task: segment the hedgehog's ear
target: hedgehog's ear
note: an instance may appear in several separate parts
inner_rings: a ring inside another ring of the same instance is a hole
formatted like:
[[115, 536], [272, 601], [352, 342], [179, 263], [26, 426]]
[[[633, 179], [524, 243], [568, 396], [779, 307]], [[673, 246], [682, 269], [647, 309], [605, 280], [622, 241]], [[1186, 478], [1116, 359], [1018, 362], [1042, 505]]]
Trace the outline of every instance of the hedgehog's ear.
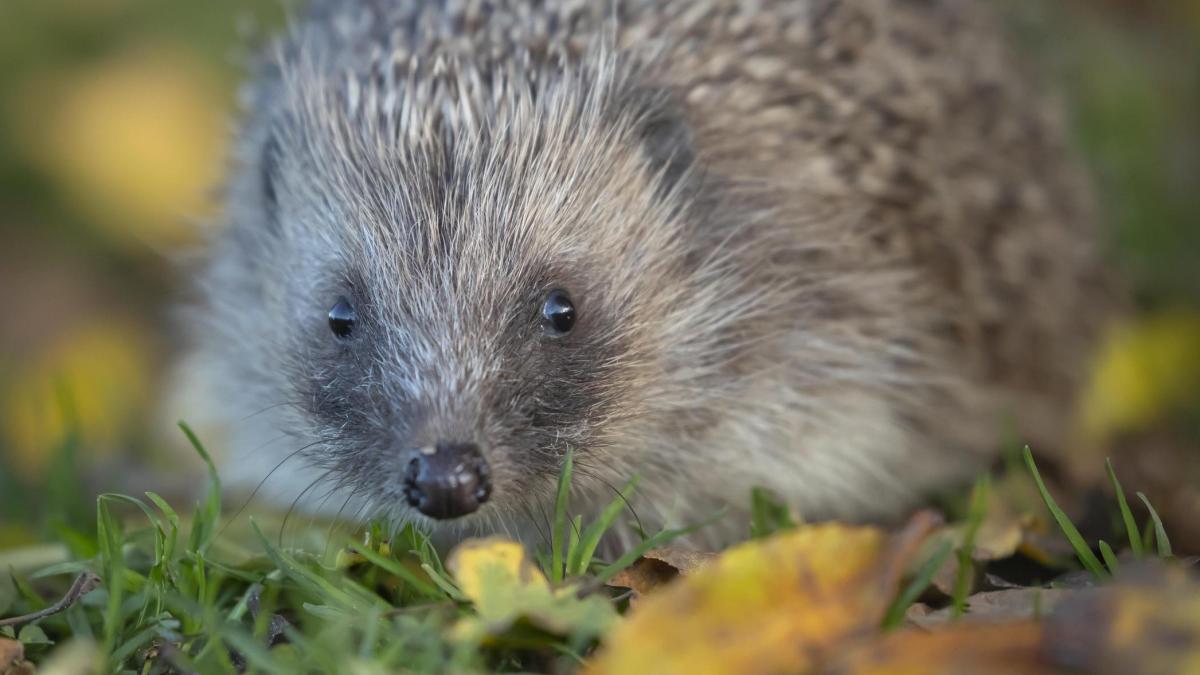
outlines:
[[652, 172], [659, 177], [658, 193], [662, 195], [671, 192], [688, 173], [695, 161], [691, 130], [681, 111], [669, 106], [654, 111], [644, 119], [640, 128], [640, 136], [644, 153]]
[[261, 197], [265, 218], [269, 229], [274, 233], [279, 232], [278, 199], [278, 191], [279, 169], [281, 158], [281, 147], [276, 134], [272, 132], [268, 134], [267, 138], [262, 147], [258, 170]]

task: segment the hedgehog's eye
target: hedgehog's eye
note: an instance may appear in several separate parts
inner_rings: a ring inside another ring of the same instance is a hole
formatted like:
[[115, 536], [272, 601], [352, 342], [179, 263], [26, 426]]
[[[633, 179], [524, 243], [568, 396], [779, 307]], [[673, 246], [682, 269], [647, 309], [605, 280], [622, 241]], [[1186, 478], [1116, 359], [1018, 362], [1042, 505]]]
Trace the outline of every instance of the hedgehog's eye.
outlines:
[[573, 328], [576, 318], [575, 308], [566, 292], [561, 290], [553, 290], [547, 296], [542, 307], [542, 316], [544, 328], [547, 333], [553, 336], [565, 335]]
[[328, 322], [331, 330], [339, 339], [345, 339], [351, 336], [357, 322], [357, 314], [352, 304], [344, 297], [339, 297], [337, 301], [329, 311], [328, 316]]

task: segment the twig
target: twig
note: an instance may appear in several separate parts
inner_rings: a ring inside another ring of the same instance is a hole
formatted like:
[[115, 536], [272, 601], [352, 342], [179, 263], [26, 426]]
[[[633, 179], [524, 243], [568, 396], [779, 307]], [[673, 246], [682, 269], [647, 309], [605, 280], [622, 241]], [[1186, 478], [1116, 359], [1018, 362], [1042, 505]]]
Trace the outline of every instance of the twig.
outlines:
[[100, 577], [91, 571], [83, 571], [75, 580], [67, 592], [59, 601], [48, 607], [38, 611], [23, 615], [0, 620], [0, 627], [25, 623], [42, 619], [63, 611], [74, 605], [77, 601], [97, 587], [101, 581]]

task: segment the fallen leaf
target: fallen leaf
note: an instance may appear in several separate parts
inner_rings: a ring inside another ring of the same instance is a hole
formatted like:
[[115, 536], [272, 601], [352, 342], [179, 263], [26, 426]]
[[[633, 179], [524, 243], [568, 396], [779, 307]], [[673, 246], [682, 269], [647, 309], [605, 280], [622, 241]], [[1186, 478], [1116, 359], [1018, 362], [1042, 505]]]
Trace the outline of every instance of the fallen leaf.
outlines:
[[639, 602], [642, 597], [672, 581], [682, 574], [688, 574], [700, 568], [718, 557], [717, 553], [691, 551], [682, 549], [661, 548], [648, 551], [632, 565], [614, 576], [606, 585], [614, 587], [627, 588], [633, 591], [632, 604]]
[[805, 526], [734, 547], [688, 577], [650, 596], [607, 636], [603, 650], [587, 668], [588, 673], [766, 673], [807, 671], [846, 637], [877, 629], [910, 558], [935, 524], [935, 517], [927, 513], [919, 515], [902, 533], [892, 538], [877, 528], [826, 524]]
[[0, 637], [0, 675], [31, 675], [35, 672], [32, 664], [24, 659], [24, 647], [20, 641]]
[[997, 675], [1046, 674], [1058, 672], [1047, 668], [1038, 660], [1042, 636], [1039, 626], [1031, 621], [1005, 625], [964, 625], [929, 633], [910, 630], [893, 632], [879, 639], [853, 646], [819, 672], [860, 675], [875, 675], [909, 673], [927, 675], [955, 675], [967, 673], [974, 675]]
[[[1039, 618], [1049, 613], [1065, 598], [1078, 591], [1070, 589], [1046, 588], [1022, 588], [978, 593], [968, 597], [965, 611], [959, 620], [968, 623], [1008, 623]], [[948, 607], [924, 612], [914, 611], [906, 615], [909, 623], [924, 628], [934, 628], [950, 622], [952, 618], [952, 609]]]
[[1045, 626], [1044, 655], [1049, 661], [1092, 673], [1200, 673], [1200, 585], [1180, 567], [1144, 563], [1123, 576], [1120, 584], [1086, 590], [1068, 597], [1047, 620]]
[[617, 618], [616, 610], [607, 598], [594, 595], [580, 598], [576, 586], [568, 586], [552, 589], [544, 575], [529, 559], [524, 548], [518, 543], [500, 538], [466, 540], [455, 548], [447, 562], [447, 566], [462, 592], [475, 606], [476, 614], [461, 619], [453, 629], [453, 636], [460, 641], [475, 643], [507, 637], [518, 640], [513, 629], [524, 623], [540, 630], [559, 635], [571, 635], [581, 640], [589, 640], [605, 632]]
[[632, 590], [631, 604], [635, 604], [648, 594], [658, 589], [677, 578], [680, 574], [679, 570], [664, 562], [643, 557], [638, 559], [631, 565], [614, 576], [606, 585], [613, 587], [626, 588]]
[[[1029, 516], [1018, 515], [993, 493], [989, 499], [986, 515], [976, 534], [971, 559], [977, 568], [982, 566], [978, 564], [1011, 557], [1025, 541], [1027, 536], [1036, 525], [1035, 519]], [[947, 597], [953, 596], [959, 572], [958, 555], [950, 555], [932, 578], [932, 587]], [[962, 545], [967, 528], [966, 522], [944, 528], [925, 543], [926, 551], [934, 551], [943, 541], [950, 540], [955, 551]], [[970, 575], [973, 581], [977, 570], [971, 570]]]
[[706, 565], [719, 557], [718, 553], [671, 548], [655, 548], [644, 553], [643, 558], [659, 561], [670, 566], [679, 572], [685, 574], [690, 573]]
[[1131, 566], [1112, 585], [1040, 590], [1040, 622], [1029, 620], [1035, 588], [973, 595], [971, 611], [961, 623], [948, 624], [926, 608], [912, 608], [906, 618], [927, 628], [868, 637], [848, 647], [818, 672], [853, 673], [981, 673], [997, 675], [1024, 673], [1146, 673], [1151, 674], [1200, 673], [1200, 585], [1182, 566], [1145, 562]]

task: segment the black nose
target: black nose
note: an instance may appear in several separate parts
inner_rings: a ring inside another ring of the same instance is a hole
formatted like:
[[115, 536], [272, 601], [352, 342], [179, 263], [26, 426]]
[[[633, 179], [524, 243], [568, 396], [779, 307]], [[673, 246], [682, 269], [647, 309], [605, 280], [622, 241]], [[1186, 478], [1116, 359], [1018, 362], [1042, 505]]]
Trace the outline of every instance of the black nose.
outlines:
[[404, 484], [404, 494], [408, 504], [428, 516], [439, 519], [451, 519], [472, 513], [489, 498], [491, 490], [490, 473], [488, 465], [475, 443], [439, 442], [435, 447], [421, 449], [407, 466]]

